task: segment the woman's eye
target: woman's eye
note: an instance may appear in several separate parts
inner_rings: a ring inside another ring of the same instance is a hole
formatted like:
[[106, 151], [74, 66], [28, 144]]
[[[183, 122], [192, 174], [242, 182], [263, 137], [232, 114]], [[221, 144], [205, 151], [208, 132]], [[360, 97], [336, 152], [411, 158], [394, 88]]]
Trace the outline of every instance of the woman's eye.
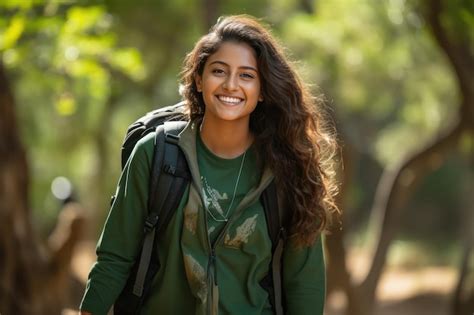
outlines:
[[214, 69], [213, 68], [212, 73], [217, 75], [221, 75], [225, 73], [223, 69]]
[[246, 79], [253, 79], [254, 77], [254, 75], [250, 73], [242, 73], [241, 76]]

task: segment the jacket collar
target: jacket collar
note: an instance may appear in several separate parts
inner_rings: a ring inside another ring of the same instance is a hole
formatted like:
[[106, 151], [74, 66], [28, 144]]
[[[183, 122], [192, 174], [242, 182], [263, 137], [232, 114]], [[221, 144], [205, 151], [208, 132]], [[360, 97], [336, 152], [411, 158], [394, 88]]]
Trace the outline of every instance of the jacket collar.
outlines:
[[[197, 160], [196, 145], [196, 140], [197, 132], [199, 132], [199, 122], [195, 121], [190, 121], [183, 130], [180, 134], [180, 138], [178, 144], [183, 151], [186, 157], [194, 183], [200, 189], [197, 191], [201, 191], [201, 183], [199, 169]], [[260, 183], [252, 193], [251, 196], [254, 193], [261, 193], [270, 183], [273, 180], [274, 176], [272, 172], [269, 168], [265, 166], [261, 178]]]

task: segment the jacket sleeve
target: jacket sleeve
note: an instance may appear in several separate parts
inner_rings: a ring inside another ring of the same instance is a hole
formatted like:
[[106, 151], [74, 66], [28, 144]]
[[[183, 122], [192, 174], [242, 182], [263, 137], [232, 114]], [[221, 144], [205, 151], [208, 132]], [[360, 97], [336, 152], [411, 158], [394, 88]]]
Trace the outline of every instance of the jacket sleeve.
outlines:
[[325, 295], [326, 287], [326, 278], [324, 258], [321, 235], [312, 246], [298, 249], [293, 245], [291, 239], [288, 243], [285, 249], [283, 259], [283, 290], [286, 306], [286, 315], [322, 315], [324, 310]]
[[147, 212], [148, 192], [148, 183], [153, 153], [154, 133], [151, 133], [140, 140], [135, 147], [120, 177], [117, 188], [115, 200], [111, 207], [97, 246], [97, 261], [90, 272], [84, 296], [80, 306], [81, 310], [88, 311], [95, 315], [106, 314], [113, 304], [123, 288], [128, 278], [129, 272], [135, 260], [139, 253], [141, 241], [143, 236], [143, 227]]

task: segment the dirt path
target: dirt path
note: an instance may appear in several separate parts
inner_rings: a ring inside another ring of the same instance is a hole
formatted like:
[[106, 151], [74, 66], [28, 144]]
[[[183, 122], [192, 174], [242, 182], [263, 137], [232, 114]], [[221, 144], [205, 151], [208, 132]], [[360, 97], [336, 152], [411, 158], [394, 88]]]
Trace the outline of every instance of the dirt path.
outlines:
[[[377, 297], [378, 301], [373, 315], [450, 315], [450, 299], [457, 277], [457, 272], [453, 267], [439, 266], [427, 266], [406, 268], [396, 267], [387, 267], [381, 279], [377, 292]], [[355, 281], [360, 281], [368, 267], [369, 262], [366, 255], [359, 250], [349, 252], [349, 267], [352, 275], [358, 275], [359, 277], [355, 277]], [[345, 297], [339, 292], [328, 298], [326, 311], [326, 315], [342, 315], [345, 303]]]

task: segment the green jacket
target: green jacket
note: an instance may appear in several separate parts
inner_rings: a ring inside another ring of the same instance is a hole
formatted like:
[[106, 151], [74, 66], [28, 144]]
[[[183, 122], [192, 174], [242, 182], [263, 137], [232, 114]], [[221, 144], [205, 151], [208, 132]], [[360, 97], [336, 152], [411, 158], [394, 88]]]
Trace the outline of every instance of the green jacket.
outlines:
[[[264, 169], [258, 185], [253, 188], [240, 200], [231, 217], [219, 234], [213, 248], [210, 241], [207, 226], [207, 214], [203, 207], [201, 193], [202, 189], [196, 153], [196, 143], [197, 125], [190, 122], [181, 134], [179, 144], [186, 156], [193, 179], [186, 191], [175, 214], [158, 240], [158, 253], [161, 267], [155, 278], [150, 296], [143, 308], [142, 314], [194, 314], [198, 315], [215, 314], [272, 314], [267, 292], [258, 284], [268, 272], [268, 268], [271, 258], [271, 245], [262, 205], [258, 198], [274, 177], [269, 169]], [[90, 273], [80, 310], [88, 310], [95, 315], [106, 314], [122, 290], [135, 259], [139, 254], [144, 222], [147, 214], [148, 182], [153, 155], [154, 137], [153, 132], [138, 142], [120, 177], [115, 200], [111, 208], [97, 247], [98, 258]], [[325, 270], [321, 238], [313, 246], [297, 250], [290, 240], [286, 245], [283, 258], [283, 287], [287, 314], [302, 315], [309, 314], [314, 315], [323, 314], [325, 295]]]

